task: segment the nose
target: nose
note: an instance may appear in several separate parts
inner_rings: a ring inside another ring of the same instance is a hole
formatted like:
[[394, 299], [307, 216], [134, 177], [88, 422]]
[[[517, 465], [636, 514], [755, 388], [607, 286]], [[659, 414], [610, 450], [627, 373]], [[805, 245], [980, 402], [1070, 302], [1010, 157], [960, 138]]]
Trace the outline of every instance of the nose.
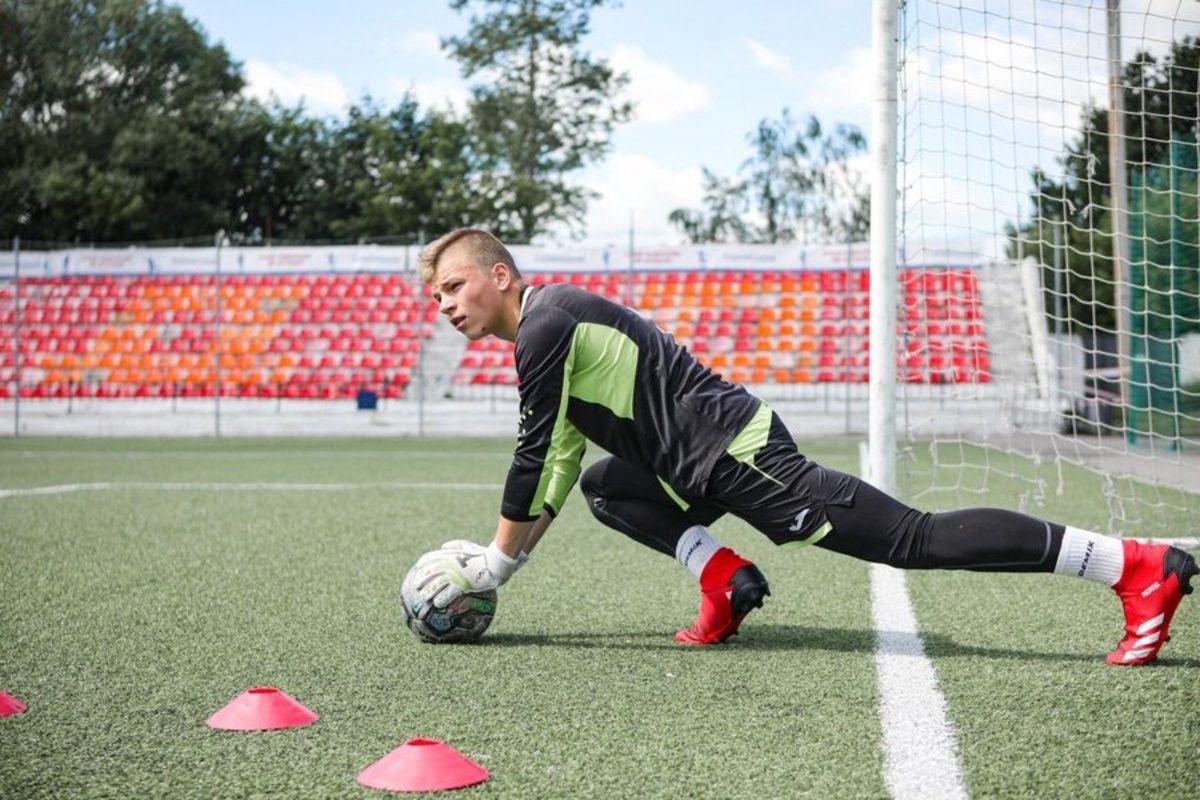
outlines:
[[452, 299], [444, 294], [439, 305], [439, 312], [444, 315], [451, 316], [454, 308], [454, 304]]

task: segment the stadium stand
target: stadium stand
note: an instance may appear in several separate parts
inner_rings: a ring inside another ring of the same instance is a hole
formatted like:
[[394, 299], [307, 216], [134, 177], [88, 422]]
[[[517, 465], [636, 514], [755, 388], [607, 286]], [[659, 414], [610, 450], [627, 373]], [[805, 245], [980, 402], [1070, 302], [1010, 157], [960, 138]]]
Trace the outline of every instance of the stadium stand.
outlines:
[[[845, 271], [804, 270], [783, 272], [719, 270], [636, 272], [631, 291], [627, 275], [608, 273], [541, 273], [530, 276], [531, 283], [569, 282], [624, 303], [631, 304], [668, 332], [717, 372], [736, 382], [793, 384], [868, 381], [869, 275], [865, 270]], [[899, 379], [909, 383], [989, 383], [990, 359], [984, 329], [977, 280], [973, 270], [904, 269], [900, 283], [904, 303], [900, 326]], [[458, 385], [515, 385], [512, 345], [495, 339], [470, 343], [453, 376]]]
[[421, 339], [431, 337], [437, 308], [400, 274], [320, 275], [257, 274], [217, 278], [212, 275], [143, 276], [128, 278], [108, 275], [25, 279], [21, 284], [21, 315], [17, 318], [14, 284], [0, 285], [0, 396], [9, 396], [17, 363], [15, 341], [19, 338], [22, 359], [21, 396], [35, 398], [86, 397], [212, 397], [219, 383], [223, 397], [350, 398], [366, 386], [386, 397], [401, 397], [410, 381]]
[[[395, 273], [368, 274], [252, 274], [217, 278], [213, 275], [75, 276], [23, 280], [19, 338], [13, 283], [0, 284], [0, 397], [11, 396], [20, 340], [23, 397], [210, 397], [220, 384], [222, 396], [311, 399], [347, 398], [366, 387], [389, 399], [404, 396], [423, 342], [432, 336], [437, 308], [409, 277]], [[869, 288], [867, 271], [693, 271], [620, 273], [533, 273], [532, 283], [569, 282], [634, 307], [672, 335], [716, 371], [737, 382], [791, 384], [864, 382], [868, 380]], [[988, 383], [990, 366], [976, 278], [972, 270], [904, 269], [900, 284], [903, 297], [898, 355], [899, 379], [909, 383]], [[459, 386], [512, 386], [517, 384], [512, 344], [489, 338], [467, 344], [451, 378]]]

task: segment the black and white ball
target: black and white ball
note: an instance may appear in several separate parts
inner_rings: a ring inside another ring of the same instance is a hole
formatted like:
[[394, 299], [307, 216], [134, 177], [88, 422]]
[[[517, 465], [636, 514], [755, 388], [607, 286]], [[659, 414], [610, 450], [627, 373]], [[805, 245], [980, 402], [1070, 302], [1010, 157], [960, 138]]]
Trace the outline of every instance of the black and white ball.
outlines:
[[[445, 560], [422, 558], [406, 575], [401, 588], [401, 601], [408, 627], [423, 641], [429, 643], [469, 643], [477, 641], [491, 624], [497, 607], [498, 594], [495, 590], [462, 594], [444, 607], [431, 606], [422, 596], [419, 589], [445, 572]], [[447, 553], [446, 559], [453, 559], [455, 555]]]

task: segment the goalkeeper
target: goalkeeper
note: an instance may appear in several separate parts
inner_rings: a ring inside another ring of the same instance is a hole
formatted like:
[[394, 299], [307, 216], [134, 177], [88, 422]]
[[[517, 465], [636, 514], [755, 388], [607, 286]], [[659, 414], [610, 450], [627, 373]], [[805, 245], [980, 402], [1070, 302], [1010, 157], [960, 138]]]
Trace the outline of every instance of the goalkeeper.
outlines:
[[862, 559], [909, 569], [941, 568], [1017, 572], [1050, 572], [1103, 582], [1114, 589], [1124, 605], [1125, 635], [1108, 657], [1111, 664], [1143, 664], [1153, 661], [1167, 638], [1170, 620], [1198, 567], [1191, 555], [1177, 548], [1112, 537], [995, 508], [926, 513], [907, 506], [857, 478], [824, 467], [801, 454], [778, 416], [742, 387], [717, 377], [667, 334], [632, 310], [570, 285], [528, 286], [503, 243], [484, 230], [459, 228], [428, 245], [420, 256], [422, 276], [449, 322], [471, 341], [491, 335], [514, 343], [520, 398], [519, 430], [494, 540], [487, 548], [461, 541], [445, 545], [457, 555], [421, 592], [436, 605], [445, 604], [466, 589], [484, 590], [502, 585], [526, 559], [557, 514], [580, 473], [586, 439], [612, 453], [582, 474], [581, 489], [595, 518], [646, 546], [676, 558], [699, 580], [701, 597], [697, 619], [674, 636], [681, 643], [702, 645], [724, 642], [769, 593], [768, 581], [756, 566], [716, 540], [708, 527], [726, 512], [744, 519], [777, 544], [806, 543]]

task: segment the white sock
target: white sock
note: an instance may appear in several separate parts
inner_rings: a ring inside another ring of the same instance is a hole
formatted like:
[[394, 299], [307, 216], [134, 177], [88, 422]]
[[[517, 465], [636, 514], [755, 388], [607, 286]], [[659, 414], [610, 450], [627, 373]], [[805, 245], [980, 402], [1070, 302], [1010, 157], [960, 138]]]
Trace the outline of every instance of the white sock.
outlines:
[[1119, 580], [1124, 566], [1124, 551], [1121, 539], [1066, 526], [1061, 548], [1054, 570], [1055, 574], [1071, 575], [1104, 583], [1111, 586]]
[[714, 553], [723, 546], [702, 526], [696, 525], [686, 530], [678, 540], [675, 553], [677, 560], [691, 571], [698, 581], [704, 568]]

